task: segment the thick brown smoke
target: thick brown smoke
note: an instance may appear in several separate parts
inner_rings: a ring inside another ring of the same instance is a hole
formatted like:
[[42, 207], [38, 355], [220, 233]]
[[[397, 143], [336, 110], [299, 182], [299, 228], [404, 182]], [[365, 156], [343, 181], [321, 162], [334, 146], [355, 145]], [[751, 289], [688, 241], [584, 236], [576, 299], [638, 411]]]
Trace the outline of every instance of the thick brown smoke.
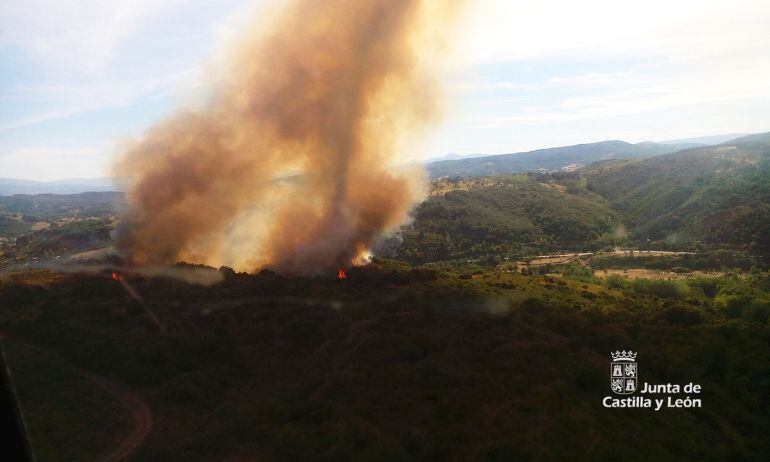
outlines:
[[150, 129], [143, 138], [130, 144], [115, 164], [115, 174], [132, 179], [128, 195], [131, 211], [118, 235], [118, 247], [136, 264], [163, 264], [184, 260], [251, 270], [262, 267], [300, 273], [319, 273], [350, 265], [373, 247], [384, 234], [394, 231], [407, 220], [410, 209], [422, 197], [422, 172], [392, 166], [405, 143], [437, 120], [441, 102], [428, 52], [437, 49], [435, 31], [444, 30], [457, 2], [449, 0], [293, 0], [239, 42], [212, 103], [205, 110], [181, 112]]

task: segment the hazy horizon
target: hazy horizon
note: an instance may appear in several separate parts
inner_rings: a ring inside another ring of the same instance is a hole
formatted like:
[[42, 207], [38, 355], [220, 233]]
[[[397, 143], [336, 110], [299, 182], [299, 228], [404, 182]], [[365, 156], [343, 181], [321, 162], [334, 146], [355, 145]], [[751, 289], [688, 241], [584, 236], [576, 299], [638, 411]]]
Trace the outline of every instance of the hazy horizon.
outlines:
[[[419, 160], [423, 163], [430, 163], [448, 160], [455, 160], [479, 157], [495, 156], [515, 154], [524, 154], [530, 152], [548, 149], [588, 144], [593, 144], [608, 141], [621, 141], [635, 144], [649, 142], [661, 144], [677, 144], [698, 143], [698, 139], [716, 138], [727, 137], [729, 142], [729, 140], [752, 134], [770, 132], [770, 130], [765, 130], [752, 133], [719, 134], [713, 135], [707, 135], [676, 139], [655, 141], [645, 140], [634, 142], [613, 138], [609, 138], [600, 140], [580, 142], [568, 145], [541, 146], [523, 151], [515, 151], [492, 153], [481, 152], [465, 153], [448, 152], [448, 153], [434, 157], [429, 157]], [[37, 179], [26, 177], [20, 177], [0, 176], [0, 180], [21, 181], [47, 183], [68, 182], [102, 180], [119, 181], [121, 177], [105, 175], [100, 176], [80, 177], [66, 177], [50, 179]], [[721, 144], [722, 141], [708, 143], [703, 142], [704, 145], [713, 144]]]

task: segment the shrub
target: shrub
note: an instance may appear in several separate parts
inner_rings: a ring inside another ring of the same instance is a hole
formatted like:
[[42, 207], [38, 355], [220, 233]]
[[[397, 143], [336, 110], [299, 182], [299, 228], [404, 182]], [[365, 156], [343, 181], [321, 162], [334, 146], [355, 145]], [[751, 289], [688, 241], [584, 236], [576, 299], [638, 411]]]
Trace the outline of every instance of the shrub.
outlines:
[[754, 298], [750, 295], [729, 295], [725, 296], [721, 296], [720, 305], [722, 305], [726, 315], [731, 318], [737, 318], [742, 317], [744, 311], [752, 302]]
[[667, 322], [674, 324], [687, 325], [693, 325], [701, 322], [702, 316], [699, 311], [691, 307], [684, 305], [686, 306], [669, 306], [664, 312], [664, 316]]
[[537, 313], [545, 311], [547, 307], [546, 303], [542, 299], [538, 297], [528, 297], [520, 303], [520, 307], [524, 310], [530, 313]]
[[583, 282], [596, 282], [596, 277], [595, 277], [592, 269], [581, 264], [577, 262], [571, 262], [564, 266], [562, 270], [562, 274], [567, 278], [577, 280]]
[[716, 280], [712, 278], [698, 278], [690, 281], [690, 285], [697, 288], [701, 289], [706, 297], [713, 299], [719, 292], [719, 286]]
[[770, 301], [762, 300], [754, 300], [745, 310], [742, 317], [747, 320], [764, 324], [767, 323], [770, 316]]
[[630, 286], [629, 281], [621, 276], [612, 274], [605, 279], [604, 284], [608, 288], [621, 290]]
[[596, 299], [598, 296], [594, 293], [590, 292], [586, 290], [582, 290], [584, 291], [581, 291], [581, 296], [587, 299], [592, 300]]
[[683, 283], [675, 281], [663, 280], [659, 280], [637, 279], [632, 282], [631, 286], [634, 291], [640, 294], [652, 295], [661, 298], [682, 299], [686, 297], [688, 292], [687, 286]]

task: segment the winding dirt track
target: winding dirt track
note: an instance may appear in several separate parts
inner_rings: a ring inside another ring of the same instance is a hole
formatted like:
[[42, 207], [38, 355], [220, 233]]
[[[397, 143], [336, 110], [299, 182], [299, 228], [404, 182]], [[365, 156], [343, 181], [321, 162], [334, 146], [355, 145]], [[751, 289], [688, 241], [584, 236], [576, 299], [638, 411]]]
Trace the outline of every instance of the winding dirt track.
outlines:
[[125, 460], [134, 454], [144, 441], [152, 429], [154, 422], [152, 412], [145, 402], [135, 394], [125, 390], [115, 383], [103, 377], [98, 376], [82, 369], [73, 364], [55, 352], [40, 346], [21, 342], [28, 347], [56, 357], [66, 364], [75, 371], [120, 402], [121, 404], [132, 417], [134, 424], [132, 429], [119, 443], [115, 449], [98, 460], [102, 462], [117, 462]]
[[134, 422], [134, 426], [130, 433], [124, 437], [113, 451], [100, 459], [103, 462], [117, 462], [122, 461], [133, 455], [149, 434], [153, 426], [153, 417], [151, 411], [144, 401], [134, 394], [121, 389], [117, 384], [108, 380], [83, 371], [85, 377], [90, 381], [118, 400], [131, 415]]

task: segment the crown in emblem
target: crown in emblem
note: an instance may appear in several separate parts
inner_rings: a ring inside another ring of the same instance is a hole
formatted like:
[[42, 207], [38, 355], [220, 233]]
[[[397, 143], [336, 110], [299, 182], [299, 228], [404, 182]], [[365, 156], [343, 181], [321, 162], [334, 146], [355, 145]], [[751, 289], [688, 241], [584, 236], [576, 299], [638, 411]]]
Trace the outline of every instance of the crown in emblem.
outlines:
[[637, 354], [630, 350], [626, 351], [625, 350], [621, 351], [611, 352], [611, 357], [612, 355], [613, 360], [635, 360]]

